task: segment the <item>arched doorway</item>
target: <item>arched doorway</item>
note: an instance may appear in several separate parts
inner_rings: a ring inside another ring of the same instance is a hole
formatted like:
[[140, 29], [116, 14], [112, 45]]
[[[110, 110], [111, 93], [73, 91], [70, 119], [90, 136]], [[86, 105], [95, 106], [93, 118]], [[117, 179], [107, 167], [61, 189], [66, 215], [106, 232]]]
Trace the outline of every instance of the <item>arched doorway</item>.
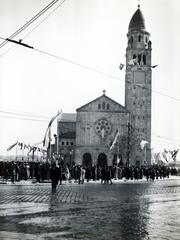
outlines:
[[100, 153], [98, 157], [97, 163], [98, 167], [102, 167], [107, 166], [107, 157], [104, 153]]
[[83, 159], [82, 163], [83, 167], [91, 167], [92, 165], [92, 161], [91, 154], [87, 153], [83, 154]]

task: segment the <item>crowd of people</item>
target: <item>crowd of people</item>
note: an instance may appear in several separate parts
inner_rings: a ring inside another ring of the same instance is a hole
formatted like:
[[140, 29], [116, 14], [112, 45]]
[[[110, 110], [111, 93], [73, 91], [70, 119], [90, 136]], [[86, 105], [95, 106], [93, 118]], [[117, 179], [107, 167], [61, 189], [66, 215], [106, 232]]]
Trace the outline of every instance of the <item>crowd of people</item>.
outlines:
[[10, 162], [0, 161], [0, 178], [4, 181], [10, 180], [13, 183], [17, 181], [26, 180], [30, 179], [35, 182], [43, 182], [50, 181], [56, 183], [51, 188], [55, 188], [58, 183], [62, 184], [63, 181], [76, 182], [80, 184], [84, 183], [85, 181], [89, 182], [90, 180], [95, 181], [99, 181], [104, 184], [108, 183], [112, 184], [114, 182], [111, 180], [119, 180], [123, 179], [128, 180], [134, 180], [138, 181], [140, 179], [146, 178], [147, 181], [153, 181], [157, 179], [169, 178], [169, 175], [180, 175], [180, 169], [157, 165], [139, 167], [135, 166], [128, 167], [113, 165], [115, 166], [109, 166], [99, 167], [94, 165], [90, 167], [84, 167], [80, 165], [75, 164], [71, 167], [66, 166], [63, 162], [55, 162], [51, 163], [47, 161], [48, 162], [16, 162], [14, 161]]

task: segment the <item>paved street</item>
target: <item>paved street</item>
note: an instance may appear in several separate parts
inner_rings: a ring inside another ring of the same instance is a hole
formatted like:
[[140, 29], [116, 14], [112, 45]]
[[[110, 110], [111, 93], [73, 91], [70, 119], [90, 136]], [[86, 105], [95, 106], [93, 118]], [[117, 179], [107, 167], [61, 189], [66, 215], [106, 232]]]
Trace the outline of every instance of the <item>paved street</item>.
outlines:
[[130, 240], [155, 239], [180, 240], [180, 179], [178, 179], [158, 180], [153, 183], [144, 181], [138, 182], [131, 181], [125, 182], [116, 182], [112, 185], [108, 185], [92, 182], [79, 185], [76, 183], [59, 185], [56, 193], [51, 193], [51, 184], [0, 185], [0, 239], [24, 239], [36, 240], [47, 239], [88, 239], [105, 239]]

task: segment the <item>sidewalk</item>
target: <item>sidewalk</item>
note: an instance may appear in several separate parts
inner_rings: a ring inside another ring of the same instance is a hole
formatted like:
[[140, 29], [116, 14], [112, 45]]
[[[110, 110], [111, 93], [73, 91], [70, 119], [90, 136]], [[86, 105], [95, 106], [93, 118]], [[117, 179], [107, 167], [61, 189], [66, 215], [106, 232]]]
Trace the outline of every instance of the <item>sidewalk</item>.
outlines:
[[41, 183], [36, 182], [33, 178], [33, 180], [27, 179], [29, 180], [14, 181], [16, 182], [12, 183], [11, 180], [4, 180], [0, 179], [0, 185], [5, 185], [3, 184], [8, 185], [33, 185], [46, 184], [50, 184], [51, 182], [52, 181], [39, 182]]
[[[35, 179], [31, 180], [30, 179], [26, 180], [16, 181], [13, 183], [12, 184], [11, 180], [4, 180], [0, 179], [0, 185], [9, 185], [13, 186], [22, 185], [47, 185], [51, 184], [51, 183], [50, 179], [49, 181], [40, 182], [40, 183], [35, 181]], [[124, 178], [122, 179], [116, 179], [118, 180], [112, 179], [113, 184], [131, 184], [136, 183], [147, 182], [146, 178], [145, 177], [142, 179], [137, 180], [139, 181], [132, 179], [134, 180], [128, 180]], [[169, 178], [161, 179], [159, 177], [158, 181], [156, 178], [154, 181], [154, 182], [161, 181], [166, 181], [180, 179], [180, 176], [170, 176]], [[77, 181], [74, 180], [70, 182], [68, 181], [63, 181], [62, 185], [76, 185], [78, 184]], [[101, 184], [101, 180], [96, 181], [90, 180], [89, 182], [85, 181], [84, 184]], [[153, 182], [149, 180], [148, 182]]]

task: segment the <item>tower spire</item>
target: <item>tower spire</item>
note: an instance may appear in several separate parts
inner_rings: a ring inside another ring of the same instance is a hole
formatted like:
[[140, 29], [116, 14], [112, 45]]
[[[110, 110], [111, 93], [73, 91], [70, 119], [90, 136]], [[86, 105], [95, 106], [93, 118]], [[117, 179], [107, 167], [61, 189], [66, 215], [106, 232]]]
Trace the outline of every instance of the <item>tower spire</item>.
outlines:
[[145, 24], [144, 16], [143, 15], [140, 9], [140, 4], [138, 4], [138, 8], [132, 17], [130, 22], [129, 25], [128, 31], [141, 30], [146, 31]]

